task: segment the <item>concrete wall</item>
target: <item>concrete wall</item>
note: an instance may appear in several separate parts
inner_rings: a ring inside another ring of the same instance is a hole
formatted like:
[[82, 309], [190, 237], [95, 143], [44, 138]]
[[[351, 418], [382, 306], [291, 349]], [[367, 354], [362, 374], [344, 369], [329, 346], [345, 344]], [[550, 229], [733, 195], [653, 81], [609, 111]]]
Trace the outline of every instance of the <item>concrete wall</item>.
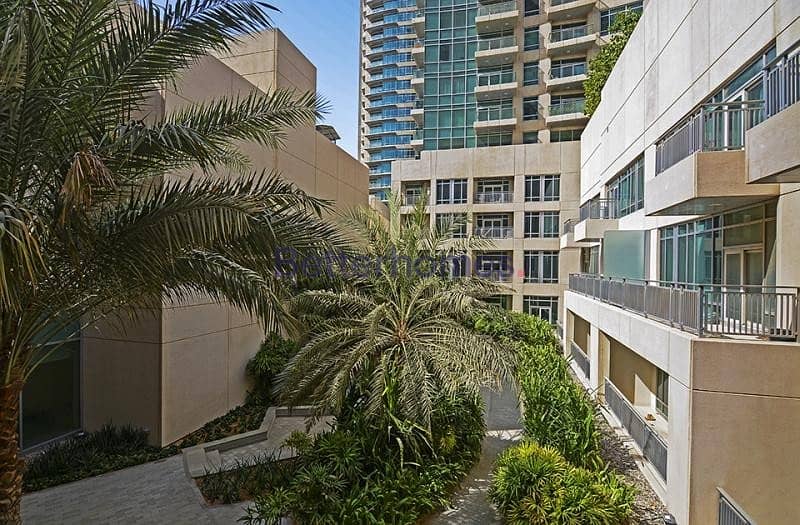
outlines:
[[[172, 442], [242, 403], [249, 386], [244, 368], [263, 340], [263, 329], [256, 319], [227, 305], [199, 296], [175, 304], [167, 297], [151, 322], [129, 326], [123, 331], [113, 331], [104, 323], [84, 334], [83, 394], [84, 400], [84, 428], [92, 430], [107, 422], [129, 423], [151, 429], [151, 442], [162, 445]], [[300, 93], [316, 89], [316, 69], [281, 32], [264, 32], [236, 46], [230, 55], [223, 57], [206, 57], [182, 74], [175, 86], [161, 91], [160, 102], [152, 106], [165, 114], [221, 96], [245, 95], [255, 89], [294, 88]], [[287, 131], [282, 149], [274, 150], [252, 143], [241, 144], [240, 149], [250, 159], [252, 171], [275, 170], [309, 194], [331, 201], [337, 210], [352, 206], [368, 206], [368, 169], [309, 125]], [[222, 171], [220, 177], [237, 175]], [[174, 173], [175, 178], [189, 173]]]
[[610, 343], [610, 368], [609, 379], [631, 403], [635, 405], [648, 407], [652, 405], [652, 397], [656, 389], [656, 367], [617, 341], [612, 339]]

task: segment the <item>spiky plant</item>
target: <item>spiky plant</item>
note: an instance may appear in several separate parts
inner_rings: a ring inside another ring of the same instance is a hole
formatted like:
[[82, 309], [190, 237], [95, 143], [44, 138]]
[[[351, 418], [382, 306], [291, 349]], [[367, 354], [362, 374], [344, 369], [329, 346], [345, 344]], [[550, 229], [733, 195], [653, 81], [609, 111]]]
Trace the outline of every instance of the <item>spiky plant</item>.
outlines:
[[[210, 53], [226, 52], [232, 43], [271, 26], [269, 5], [257, 0], [176, 0], [162, 8], [149, 1], [141, 5], [117, 0], [7, 0], [0, 3], [0, 331], [0, 523], [19, 523], [22, 473], [17, 431], [20, 391], [38, 364], [48, 357], [42, 346], [66, 327], [89, 324], [117, 309], [158, 304], [166, 292], [173, 301], [201, 293], [259, 315], [267, 326], [278, 324], [283, 284], [276, 279], [272, 255], [277, 246], [289, 246], [301, 251], [324, 250], [337, 236], [318, 218], [323, 204], [269, 173], [252, 173], [236, 144], [246, 140], [273, 148], [284, 140], [284, 128], [312, 124], [322, 109], [316, 95], [279, 91], [226, 96], [170, 114], [153, 113], [151, 103], [161, 87], [173, 85], [180, 72]], [[190, 177], [169, 176], [179, 170]]]
[[444, 258], [455, 257], [485, 246], [485, 241], [453, 239], [453, 233], [462, 226], [457, 220], [430, 225], [422, 199], [410, 215], [400, 217], [398, 200], [391, 199], [389, 221], [372, 210], [355, 210], [345, 217], [345, 229], [360, 237], [363, 260], [372, 261], [371, 270], [335, 289], [310, 291], [301, 294], [292, 303], [293, 313], [306, 324], [306, 342], [279, 377], [278, 388], [283, 400], [290, 404], [311, 403], [319, 413], [341, 414], [355, 409], [397, 437], [423, 438], [430, 434], [431, 416], [437, 396], [462, 394], [479, 395], [480, 387], [513, 380], [514, 357], [512, 352], [467, 328], [464, 321], [488, 306], [482, 300], [501, 292], [499, 285], [472, 277], [453, 278], [437, 263]]

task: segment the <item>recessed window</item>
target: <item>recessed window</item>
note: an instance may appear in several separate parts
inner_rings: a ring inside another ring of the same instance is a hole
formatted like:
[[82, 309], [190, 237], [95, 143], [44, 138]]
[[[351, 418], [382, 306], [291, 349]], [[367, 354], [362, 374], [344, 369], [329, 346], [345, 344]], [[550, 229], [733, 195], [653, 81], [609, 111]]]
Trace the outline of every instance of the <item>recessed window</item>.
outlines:
[[560, 175], [542, 175], [540, 176], [526, 176], [525, 181], [525, 198], [526, 202], [545, 202], [558, 201], [560, 196]]
[[523, 72], [524, 74], [524, 86], [537, 85], [539, 82], [539, 62], [531, 62], [529, 63], [525, 63]]
[[541, 212], [525, 212], [525, 238], [555, 238], [559, 237], [559, 212], [551, 211], [545, 211]]
[[436, 188], [437, 192], [436, 199], [437, 204], [467, 204], [467, 179], [450, 179], [448, 180], [441, 180], [437, 181]]
[[530, 144], [539, 143], [539, 135], [538, 131], [532, 131], [528, 132], [523, 132], [523, 144]]
[[445, 214], [436, 214], [436, 221], [437, 227], [440, 233], [450, 232], [450, 236], [453, 238], [467, 238], [467, 216], [463, 213], [447, 213]]
[[524, 280], [525, 283], [537, 283], [544, 284], [557, 283], [559, 278], [559, 273], [558, 269], [559, 263], [559, 253], [556, 251], [525, 251], [524, 256], [525, 275]]
[[523, 99], [523, 120], [535, 120], [539, 118], [539, 104], [538, 97], [527, 97]]
[[524, 296], [523, 303], [523, 311], [529, 314], [540, 318], [552, 324], [556, 324], [558, 317], [558, 297], [548, 296]]
[[525, 0], [524, 7], [525, 5], [525, 13], [524, 11], [525, 16], [532, 16], [539, 15], [541, 10], [540, 7], [540, 0]]
[[612, 26], [615, 19], [618, 15], [624, 12], [631, 11], [642, 12], [643, 6], [643, 1], [638, 1], [629, 4], [601, 11], [600, 16], [600, 22], [601, 34], [605, 35], [609, 34], [611, 26]]
[[524, 50], [527, 51], [538, 50], [540, 46], [539, 27], [525, 28], [524, 33]]
[[656, 399], [655, 406], [657, 413], [666, 419], [668, 415], [669, 379], [669, 375], [661, 369], [657, 369], [656, 387], [656, 391], [655, 395]]
[[550, 142], [554, 143], [576, 141], [580, 141], [582, 130], [574, 129], [576, 130], [551, 130], [550, 138]]

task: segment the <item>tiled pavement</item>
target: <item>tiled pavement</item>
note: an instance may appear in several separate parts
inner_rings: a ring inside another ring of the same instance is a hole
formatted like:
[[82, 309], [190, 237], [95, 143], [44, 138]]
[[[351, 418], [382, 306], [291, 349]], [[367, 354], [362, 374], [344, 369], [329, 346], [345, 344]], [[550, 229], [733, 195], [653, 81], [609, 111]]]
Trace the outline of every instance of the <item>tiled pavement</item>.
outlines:
[[157, 462], [149, 463], [40, 491], [24, 496], [22, 506], [23, 524], [195, 524], [234, 524], [243, 513], [243, 504], [207, 508], [195, 483], [186, 477], [182, 462], [182, 456], [178, 455]]
[[489, 392], [484, 395], [486, 409], [487, 435], [484, 439], [481, 458], [469, 474], [454, 498], [450, 508], [425, 520], [425, 525], [500, 525], [502, 521], [487, 499], [489, 479], [493, 463], [497, 455], [522, 437], [521, 425], [516, 394], [508, 387], [502, 394]]

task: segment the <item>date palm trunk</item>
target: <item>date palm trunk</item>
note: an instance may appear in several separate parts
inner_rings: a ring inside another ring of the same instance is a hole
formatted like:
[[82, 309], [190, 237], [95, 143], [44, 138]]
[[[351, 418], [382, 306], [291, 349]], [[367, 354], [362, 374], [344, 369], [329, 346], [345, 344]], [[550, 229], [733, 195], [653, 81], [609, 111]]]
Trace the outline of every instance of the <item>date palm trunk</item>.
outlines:
[[7, 385], [0, 386], [0, 525], [16, 525], [21, 524], [21, 512], [20, 507], [22, 494], [23, 472], [23, 462], [20, 456], [18, 427], [20, 403], [20, 396], [23, 385], [22, 381], [15, 381]]

